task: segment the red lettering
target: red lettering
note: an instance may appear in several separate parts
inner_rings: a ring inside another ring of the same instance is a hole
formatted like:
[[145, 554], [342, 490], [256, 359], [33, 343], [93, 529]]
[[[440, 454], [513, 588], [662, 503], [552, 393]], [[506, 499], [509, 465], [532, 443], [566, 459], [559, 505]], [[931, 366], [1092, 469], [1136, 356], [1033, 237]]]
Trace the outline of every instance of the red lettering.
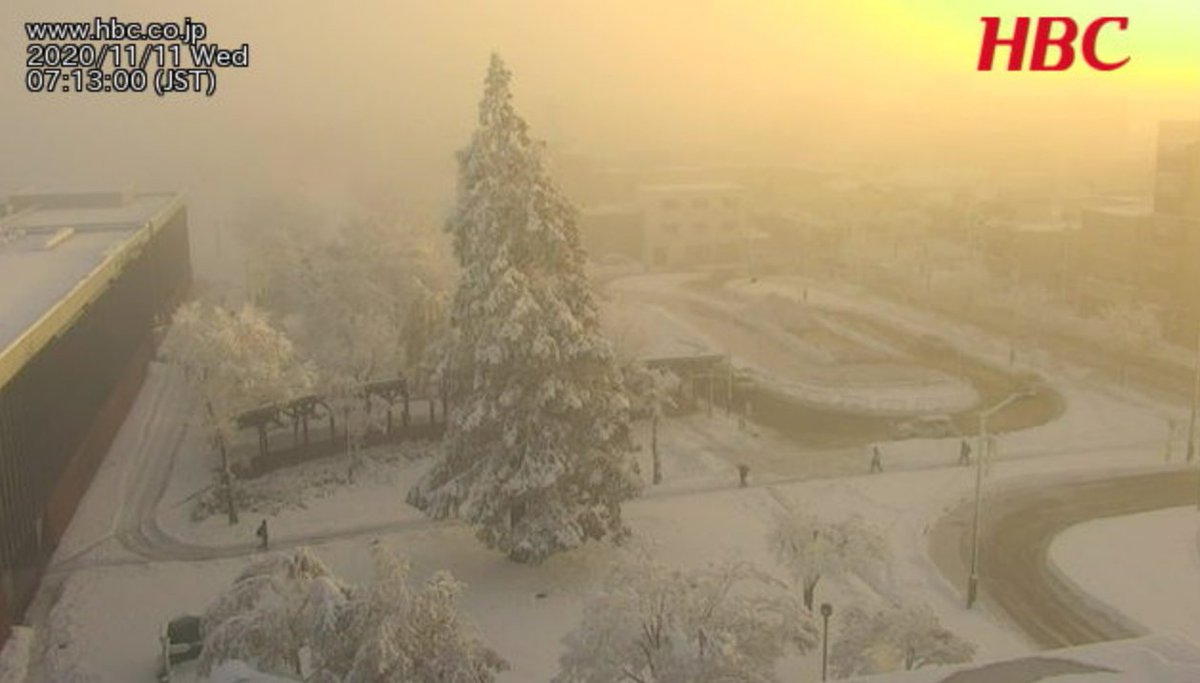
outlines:
[[[1075, 61], [1075, 51], [1073, 47], [1073, 43], [1078, 34], [1078, 27], [1074, 20], [1068, 17], [1040, 17], [1038, 21], [1030, 67], [1030, 71], [1061, 71], [1069, 69]], [[1049, 66], [1046, 62], [1048, 48], [1052, 45], [1059, 49], [1059, 58], [1056, 64]], [[1064, 27], [1062, 35], [1056, 38], [1050, 37], [1055, 24], [1060, 24]]]
[[1016, 17], [1016, 24], [1012, 38], [1002, 40], [999, 35], [1001, 21], [1000, 17], [984, 17], [980, 19], [985, 25], [983, 40], [977, 70], [982, 71], [988, 71], [992, 70], [996, 49], [1001, 46], [1006, 46], [1010, 48], [1010, 52], [1007, 70], [1012, 71], [1021, 71], [1024, 60], [1025, 47], [1030, 25], [1030, 17]]
[[1121, 31], [1127, 30], [1129, 23], [1128, 17], [1102, 17], [1092, 22], [1085, 31], [1081, 49], [1085, 62], [1094, 69], [1102, 71], [1112, 71], [1120, 68], [1129, 62], [1131, 58], [1127, 57], [1117, 62], [1104, 62], [1096, 55], [1096, 42], [1102, 29], [1109, 23], [1116, 23]]

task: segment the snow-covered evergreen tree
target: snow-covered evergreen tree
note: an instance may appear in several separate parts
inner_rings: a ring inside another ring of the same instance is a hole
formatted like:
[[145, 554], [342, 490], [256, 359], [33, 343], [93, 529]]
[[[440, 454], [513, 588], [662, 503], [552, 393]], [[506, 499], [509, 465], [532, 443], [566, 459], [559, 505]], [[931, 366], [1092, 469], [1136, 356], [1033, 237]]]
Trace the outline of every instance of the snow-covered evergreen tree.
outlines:
[[513, 108], [509, 86], [511, 75], [499, 56], [492, 57], [479, 110], [479, 126], [467, 148], [459, 154], [458, 199], [447, 225], [462, 270], [451, 313], [452, 336], [447, 345], [446, 369], [453, 399], [442, 459], [410, 493], [409, 501], [437, 519], [456, 515], [475, 527], [480, 540], [519, 561], [539, 561], [556, 552], [624, 531], [620, 505], [636, 494], [640, 483], [630, 454], [629, 405], [611, 346], [601, 335], [598, 311], [586, 276], [574, 209], [550, 181], [543, 164], [541, 144], [531, 139], [526, 124]]
[[866, 609], [856, 606], [849, 609], [839, 619], [842, 625], [834, 638], [831, 655], [831, 669], [837, 677], [860, 676], [902, 669], [911, 670], [927, 665], [944, 665], [970, 661], [974, 655], [975, 645], [963, 640], [942, 626], [931, 608], [923, 605], [889, 605], [874, 609]]
[[265, 672], [281, 674], [316, 683], [373, 683], [380, 680], [401, 683], [490, 683], [498, 672], [507, 669], [506, 661], [482, 643], [457, 612], [457, 600], [463, 587], [446, 572], [438, 572], [418, 590], [409, 583], [409, 564], [377, 542], [371, 547], [375, 566], [375, 581], [360, 587], [341, 583], [319, 559], [303, 548], [289, 555], [274, 555], [254, 563], [237, 578], [231, 588], [211, 605], [203, 617], [206, 638], [199, 666], [204, 675], [223, 662], [233, 660], [246, 662]]
[[810, 616], [782, 583], [744, 563], [734, 563], [687, 573], [644, 560], [621, 567], [612, 575], [604, 593], [586, 607], [581, 625], [566, 638], [566, 651], [560, 659], [560, 671], [553, 683], [765, 683], [776, 680], [775, 663], [791, 648], [807, 652], [816, 642], [817, 633]]
[[822, 578], [839, 579], [853, 574], [868, 579], [874, 578], [887, 566], [888, 554], [886, 543], [877, 531], [854, 518], [835, 523], [823, 521], [799, 510], [778, 516], [767, 538], [774, 556], [801, 586], [804, 604], [810, 611], [813, 607], [816, 587]]

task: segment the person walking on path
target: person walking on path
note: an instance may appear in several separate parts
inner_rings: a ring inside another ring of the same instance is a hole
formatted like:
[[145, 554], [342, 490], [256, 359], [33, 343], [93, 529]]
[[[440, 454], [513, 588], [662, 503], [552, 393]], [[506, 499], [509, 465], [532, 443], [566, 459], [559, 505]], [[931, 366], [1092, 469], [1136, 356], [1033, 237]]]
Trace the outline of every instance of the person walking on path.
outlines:
[[958, 461], [958, 465], [965, 466], [969, 466], [971, 461], [971, 448], [966, 438], [961, 440], [960, 452]]
[[263, 519], [257, 529], [256, 534], [260, 540], [260, 549], [264, 551], [268, 549], [269, 543], [269, 536], [267, 520]]
[[882, 472], [883, 470], [881, 456], [881, 452], [878, 444], [874, 444], [872, 447], [872, 458], [870, 462], [870, 473]]
[[738, 465], [737, 467], [739, 475], [739, 487], [744, 488], [748, 485], [748, 475], [750, 470], [749, 466], [743, 463]]

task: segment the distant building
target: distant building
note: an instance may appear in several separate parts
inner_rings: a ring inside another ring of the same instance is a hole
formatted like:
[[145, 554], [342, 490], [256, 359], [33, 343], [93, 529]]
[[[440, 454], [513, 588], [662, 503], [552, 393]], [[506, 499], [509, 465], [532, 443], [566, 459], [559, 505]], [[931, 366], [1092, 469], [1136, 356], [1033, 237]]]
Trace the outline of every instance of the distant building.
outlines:
[[1154, 213], [1150, 204], [1137, 198], [1103, 198], [1095, 201], [1081, 212], [1081, 229], [1075, 251], [1079, 298], [1086, 308], [1095, 311], [1112, 305], [1154, 301], [1162, 303], [1166, 296], [1166, 279], [1160, 271], [1162, 257], [1153, 243]]
[[1177, 338], [1191, 342], [1200, 328], [1200, 121], [1165, 122], [1160, 126], [1156, 160], [1155, 197], [1155, 232], [1158, 240], [1163, 246], [1171, 273], [1169, 277], [1172, 294], [1167, 303], [1170, 312], [1167, 327]]
[[1077, 253], [1078, 269], [1077, 290], [1084, 303], [1093, 308], [1122, 303], [1145, 305], [1159, 312], [1165, 335], [1178, 342], [1194, 343], [1196, 331], [1200, 326], [1200, 289], [1200, 121], [1166, 122], [1160, 124], [1153, 201], [1105, 198], [1082, 210]]
[[580, 214], [580, 230], [584, 247], [593, 258], [603, 258], [615, 255], [641, 261], [645, 252], [645, 233], [642, 207], [632, 203], [594, 206], [582, 210]]
[[643, 219], [643, 261], [652, 268], [669, 268], [745, 262], [749, 253], [749, 243], [752, 237], [747, 227], [745, 193], [740, 186], [732, 184], [680, 184], [642, 186], [638, 193]]
[[0, 291], [0, 645], [29, 603], [43, 570], [139, 390], [153, 347], [153, 329], [166, 319], [189, 286], [191, 278], [186, 210], [177, 194], [115, 193], [16, 194], [0, 201], [0, 269], [5, 285]]
[[1156, 160], [1154, 211], [1160, 215], [1200, 217], [1200, 121], [1177, 121], [1160, 123]]

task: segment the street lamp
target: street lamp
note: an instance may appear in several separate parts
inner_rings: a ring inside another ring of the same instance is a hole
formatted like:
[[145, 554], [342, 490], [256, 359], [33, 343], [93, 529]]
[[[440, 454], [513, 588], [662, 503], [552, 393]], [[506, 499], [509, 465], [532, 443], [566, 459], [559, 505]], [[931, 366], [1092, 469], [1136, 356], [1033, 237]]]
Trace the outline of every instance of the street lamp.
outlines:
[[820, 612], [823, 619], [822, 659], [822, 672], [821, 681], [827, 681], [828, 650], [829, 636], [828, 638], [829, 620], [833, 612], [833, 606], [829, 603], [822, 603], [820, 607]]
[[[1187, 461], [1190, 462], [1195, 455], [1195, 441], [1197, 421], [1197, 413], [1200, 406], [1200, 328], [1198, 328], [1197, 335], [1196, 358], [1194, 372], [1194, 384], [1189, 425], [1187, 447]], [[1198, 509], [1200, 509], [1200, 494], [1198, 494]]]
[[1001, 402], [979, 414], [979, 434], [978, 453], [976, 459], [976, 471], [971, 559], [966, 601], [966, 608], [971, 609], [976, 599], [979, 580], [978, 570], [979, 562], [979, 544], [982, 498], [983, 464], [988, 448], [988, 437], [987, 422], [990, 417], [1014, 402], [1034, 396], [1036, 391], [1028, 389], [1010, 395]]

